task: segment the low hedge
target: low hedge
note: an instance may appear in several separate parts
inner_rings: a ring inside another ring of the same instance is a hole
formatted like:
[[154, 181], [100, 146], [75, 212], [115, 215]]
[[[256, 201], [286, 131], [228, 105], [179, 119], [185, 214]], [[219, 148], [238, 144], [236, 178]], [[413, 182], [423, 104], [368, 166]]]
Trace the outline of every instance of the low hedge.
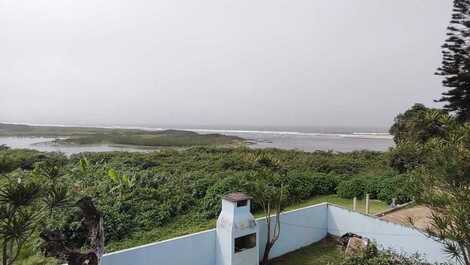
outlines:
[[360, 198], [364, 198], [367, 193], [371, 199], [378, 199], [391, 204], [393, 198], [397, 198], [397, 203], [403, 203], [411, 200], [409, 189], [411, 184], [408, 177], [405, 175], [399, 175], [397, 176], [378, 176], [374, 177], [368, 176], [360, 176], [352, 178], [353, 179], [344, 180], [338, 184], [336, 191], [338, 196], [342, 198], [351, 199], [355, 197]]

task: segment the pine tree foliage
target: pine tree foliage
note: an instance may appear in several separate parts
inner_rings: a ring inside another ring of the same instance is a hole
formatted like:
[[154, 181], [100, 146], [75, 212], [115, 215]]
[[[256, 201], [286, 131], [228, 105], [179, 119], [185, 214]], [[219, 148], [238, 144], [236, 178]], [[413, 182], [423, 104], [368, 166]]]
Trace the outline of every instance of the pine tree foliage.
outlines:
[[447, 38], [442, 48], [443, 60], [442, 65], [438, 70], [436, 74], [444, 77], [443, 85], [450, 90], [444, 92], [438, 102], [446, 102], [445, 109], [456, 114], [459, 121], [470, 121], [470, 0], [453, 0], [453, 13], [448, 29]]

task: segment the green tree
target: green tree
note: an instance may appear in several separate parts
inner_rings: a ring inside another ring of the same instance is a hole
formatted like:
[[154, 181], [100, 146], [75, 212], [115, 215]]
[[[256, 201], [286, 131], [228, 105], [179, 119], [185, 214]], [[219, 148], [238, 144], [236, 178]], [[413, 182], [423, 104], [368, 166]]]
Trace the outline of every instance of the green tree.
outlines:
[[42, 215], [41, 210], [38, 206], [40, 205], [41, 187], [39, 184], [32, 182], [25, 183], [24, 178], [13, 179], [2, 180], [4, 181], [0, 189], [0, 236], [1, 240], [0, 244], [1, 248], [2, 265], [11, 265], [15, 262], [24, 246], [34, 233], [38, 227]]
[[444, 77], [443, 85], [450, 90], [442, 93], [442, 97], [437, 101], [442, 102], [446, 102], [445, 109], [456, 113], [458, 121], [470, 121], [470, 49], [469, 45], [470, 29], [470, 0], [454, 0], [452, 17], [448, 29], [447, 38], [442, 47], [442, 51], [443, 57], [442, 66], [438, 69], [436, 74]]
[[433, 138], [423, 145], [427, 155], [424, 158], [423, 165], [413, 172], [413, 176], [417, 179], [421, 186], [420, 192], [417, 193], [417, 201], [431, 209], [430, 225], [425, 231], [435, 239], [444, 244], [445, 250], [449, 255], [458, 260], [461, 264], [470, 265], [470, 157], [470, 126], [466, 124], [451, 132], [447, 138]]
[[397, 115], [389, 131], [393, 135], [395, 143], [399, 143], [404, 141], [422, 143], [433, 137], [445, 137], [448, 131], [455, 126], [455, 121], [443, 110], [432, 108], [428, 108], [421, 104], [414, 104], [412, 107], [402, 114]]
[[59, 217], [63, 215], [63, 212], [59, 212], [55, 215], [57, 209], [64, 209], [69, 203], [69, 196], [60, 166], [60, 160], [56, 161], [48, 159], [42, 162], [37, 162], [33, 171], [29, 171], [17, 170], [6, 175], [0, 176], [0, 235], [1, 257], [2, 265], [10, 265], [15, 263], [25, 247], [31, 247], [31, 243], [37, 236], [38, 230], [44, 228], [47, 224], [52, 222]]
[[267, 227], [267, 235], [265, 247], [262, 259], [260, 265], [269, 265], [269, 255], [271, 250], [279, 238], [280, 237], [281, 229], [280, 215], [285, 198], [285, 194], [286, 188], [283, 183], [283, 179], [285, 179], [286, 171], [280, 161], [269, 156], [263, 155], [255, 157], [255, 162], [260, 168], [256, 175], [253, 194], [255, 198], [255, 202], [260, 205], [264, 213], [264, 217]]
[[396, 147], [392, 148], [388, 154], [389, 158], [389, 165], [400, 173], [404, 173], [414, 169], [422, 165], [423, 164], [423, 160], [426, 154], [424, 149], [423, 149], [421, 144], [415, 142], [405, 141], [400, 141]]

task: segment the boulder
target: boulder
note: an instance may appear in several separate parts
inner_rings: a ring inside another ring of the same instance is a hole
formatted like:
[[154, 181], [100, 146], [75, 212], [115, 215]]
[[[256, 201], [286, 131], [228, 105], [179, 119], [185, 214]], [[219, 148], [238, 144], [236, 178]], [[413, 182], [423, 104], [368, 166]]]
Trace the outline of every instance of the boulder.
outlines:
[[367, 239], [356, 237], [350, 237], [346, 248], [345, 253], [347, 255], [357, 255], [361, 253], [367, 249], [369, 242]]

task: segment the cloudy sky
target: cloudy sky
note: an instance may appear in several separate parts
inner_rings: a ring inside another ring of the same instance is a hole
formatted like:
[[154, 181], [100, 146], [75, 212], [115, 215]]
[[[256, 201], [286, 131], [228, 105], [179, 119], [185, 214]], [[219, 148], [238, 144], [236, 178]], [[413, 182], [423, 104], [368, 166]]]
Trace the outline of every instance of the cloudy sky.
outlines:
[[174, 125], [341, 126], [389, 126], [395, 115], [415, 102], [431, 105], [442, 91], [440, 79], [432, 75], [441, 62], [440, 48], [450, 16], [451, 0], [200, 0], [0, 0], [0, 121], [42, 123], [148, 125]]

